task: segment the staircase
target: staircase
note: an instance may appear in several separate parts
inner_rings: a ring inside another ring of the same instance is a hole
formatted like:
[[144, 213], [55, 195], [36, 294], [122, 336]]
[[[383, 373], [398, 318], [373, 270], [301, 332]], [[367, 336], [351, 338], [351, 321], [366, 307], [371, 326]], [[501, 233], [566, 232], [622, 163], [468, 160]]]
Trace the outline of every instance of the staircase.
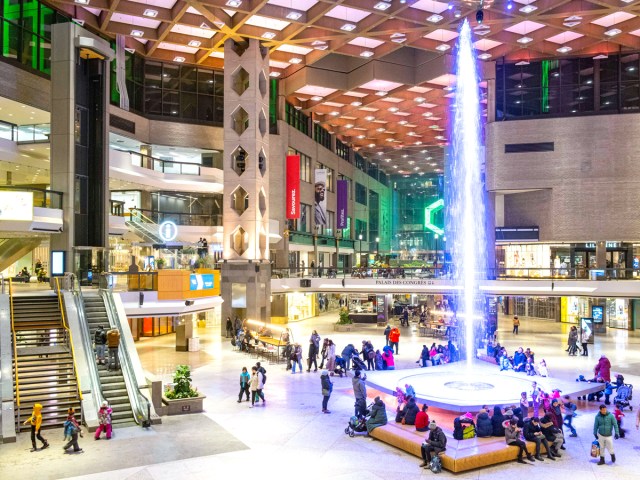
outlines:
[[[29, 430], [30, 426], [21, 424], [30, 417], [34, 403], [42, 404], [43, 428], [61, 427], [66, 419], [68, 408], [73, 407], [79, 413], [81, 407], [76, 378], [74, 372], [73, 359], [66, 330], [63, 326], [58, 297], [54, 296], [12, 296], [17, 355], [13, 362], [14, 396], [16, 403], [15, 415], [20, 431]], [[17, 388], [19, 388], [20, 408], [17, 407]]]
[[[102, 392], [104, 397], [108, 402], [113, 411], [112, 416], [112, 425], [134, 425], [135, 421], [122, 370], [114, 371], [108, 371], [106, 365], [98, 365], [98, 371], [100, 379]], [[99, 294], [91, 293], [84, 293], [83, 297], [85, 313], [86, 318], [91, 340], [93, 341], [97, 328], [101, 325], [108, 331], [110, 327], [109, 321], [103, 298]]]
[[28, 253], [32, 251], [41, 244], [42, 240], [36, 237], [21, 237], [19, 238], [0, 238], [0, 271], [3, 271]]

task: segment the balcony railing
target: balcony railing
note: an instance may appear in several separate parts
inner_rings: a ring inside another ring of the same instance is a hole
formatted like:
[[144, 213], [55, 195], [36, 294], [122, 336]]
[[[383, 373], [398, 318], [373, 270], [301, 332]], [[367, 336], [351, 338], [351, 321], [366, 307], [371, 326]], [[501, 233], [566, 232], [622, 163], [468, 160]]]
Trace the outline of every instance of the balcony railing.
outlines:
[[4, 121], [0, 121], [0, 138], [11, 141], [17, 141], [17, 125]]
[[138, 213], [140, 213], [153, 222], [153, 223], [160, 224], [166, 221], [173, 221], [176, 225], [187, 226], [222, 226], [222, 214], [204, 214], [182, 213], [165, 212], [134, 208], [130, 209], [130, 214], [132, 221], [136, 221], [139, 217]]
[[51, 128], [50, 124], [32, 124], [30, 125], [21, 125], [17, 127], [17, 141], [19, 144], [48, 143], [50, 139]]
[[[340, 240], [338, 245], [342, 248], [348, 248], [353, 249], [355, 244], [355, 240], [344, 238], [339, 238], [327, 235], [317, 235], [317, 246], [327, 246], [336, 247], [336, 241]], [[306, 245], [313, 245], [313, 240], [314, 234], [310, 233], [293, 230], [289, 230], [289, 242], [292, 243]]]
[[63, 193], [55, 191], [29, 187], [27, 186], [20, 186], [0, 185], [0, 191], [33, 192], [33, 206], [36, 207], [47, 208], [62, 209], [62, 205]]
[[160, 172], [164, 173], [188, 175], [200, 175], [200, 165], [193, 163], [186, 163], [160, 159], [137, 152], [130, 151], [132, 165]]

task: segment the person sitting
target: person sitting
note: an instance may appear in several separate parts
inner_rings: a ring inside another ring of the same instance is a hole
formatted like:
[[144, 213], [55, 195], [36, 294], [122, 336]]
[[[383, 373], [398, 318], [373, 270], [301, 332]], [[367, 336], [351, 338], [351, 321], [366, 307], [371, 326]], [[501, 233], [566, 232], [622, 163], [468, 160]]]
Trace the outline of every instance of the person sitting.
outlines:
[[420, 466], [423, 467], [428, 467], [432, 458], [432, 454], [437, 455], [446, 450], [446, 446], [447, 440], [446, 436], [440, 427], [436, 423], [433, 419], [429, 424], [429, 435], [421, 446], [421, 451], [423, 462]]
[[549, 450], [553, 456], [560, 457], [559, 450], [563, 448], [564, 438], [560, 429], [555, 426], [551, 417], [547, 412], [540, 420], [541, 430], [547, 440], [551, 445]]
[[428, 405], [423, 404], [421, 410], [417, 413], [415, 421], [416, 432], [417, 431], [423, 432], [428, 431], [429, 421], [428, 409]]
[[500, 368], [500, 371], [507, 371], [512, 369], [512, 366], [510, 361], [505, 350], [502, 354], [499, 358], [498, 364]]
[[536, 374], [534, 361], [533, 356], [529, 356], [526, 360], [525, 369], [527, 376], [535, 376]]
[[525, 372], [526, 364], [526, 357], [521, 346], [515, 353], [513, 359], [513, 370], [517, 372]]
[[366, 423], [367, 432], [370, 434], [376, 428], [387, 424], [387, 420], [386, 407], [384, 403], [379, 396], [375, 397], [373, 405], [371, 409], [370, 416], [367, 420]]
[[467, 438], [471, 438], [475, 437], [475, 424], [473, 420], [473, 415], [469, 412], [465, 413], [465, 414], [455, 418], [454, 421], [454, 431], [453, 435], [454, 439], [458, 440], [462, 440]]
[[375, 362], [375, 370], [383, 370], [384, 368], [384, 363], [382, 355], [380, 352], [380, 350], [376, 350], [375, 353], [374, 364]]
[[397, 409], [400, 409], [403, 405], [405, 403], [406, 397], [405, 393], [404, 393], [400, 387], [396, 387], [396, 391], [392, 394], [396, 397], [397, 403]]
[[383, 369], [388, 370], [395, 370], [395, 366], [393, 352], [390, 348], [386, 348], [385, 347], [383, 355], [382, 353], [383, 363]]
[[396, 418], [396, 423], [401, 423], [407, 425], [415, 425], [415, 420], [419, 410], [414, 397], [406, 397], [409, 398], [401, 410], [398, 406]]
[[544, 445], [547, 452], [547, 457], [551, 460], [555, 460], [554, 456], [551, 453], [548, 441], [542, 431], [539, 418], [537, 417], [533, 417], [525, 422], [524, 423], [524, 436], [526, 440], [536, 443], [535, 460], [544, 461], [540, 455], [541, 445]]
[[503, 437], [505, 434], [505, 430], [503, 424], [504, 420], [504, 416], [502, 410], [500, 406], [494, 406], [493, 415], [491, 419], [492, 423], [492, 435], [498, 437]]
[[486, 409], [481, 409], [478, 414], [476, 421], [477, 427], [476, 431], [478, 437], [491, 437], [493, 434], [493, 427], [491, 419], [488, 414]]
[[519, 449], [517, 458], [517, 462], [519, 463], [526, 464], [522, 458], [525, 453], [527, 458], [530, 461], [534, 461], [533, 457], [528, 451], [525, 442], [520, 439], [520, 428], [517, 427], [517, 423], [515, 419], [511, 419], [508, 426], [505, 430], [505, 437], [507, 445], [516, 447]]

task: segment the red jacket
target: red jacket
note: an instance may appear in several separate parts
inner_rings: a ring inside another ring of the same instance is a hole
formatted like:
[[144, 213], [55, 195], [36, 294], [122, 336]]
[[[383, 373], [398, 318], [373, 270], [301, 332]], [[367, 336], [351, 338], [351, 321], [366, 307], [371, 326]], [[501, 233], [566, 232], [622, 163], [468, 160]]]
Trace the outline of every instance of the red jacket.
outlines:
[[610, 373], [611, 367], [610, 361], [605, 356], [599, 359], [598, 363], [595, 368], [594, 371], [596, 377], [601, 376], [605, 381], [609, 382], [611, 381], [611, 377]]
[[416, 430], [417, 429], [423, 429], [427, 427], [429, 423], [429, 417], [427, 413], [422, 411], [419, 411], [416, 416], [415, 423]]
[[389, 336], [389, 340], [394, 343], [399, 341], [400, 336], [400, 332], [398, 328], [396, 327], [394, 327], [390, 332]]

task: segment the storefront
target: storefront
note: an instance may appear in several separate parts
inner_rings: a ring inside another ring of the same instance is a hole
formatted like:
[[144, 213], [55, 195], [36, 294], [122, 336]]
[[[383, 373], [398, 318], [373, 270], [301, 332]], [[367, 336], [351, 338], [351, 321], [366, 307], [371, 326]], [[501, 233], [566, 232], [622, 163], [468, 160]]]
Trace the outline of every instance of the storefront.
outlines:
[[635, 305], [636, 301], [624, 298], [599, 298], [577, 297], [561, 297], [561, 321], [568, 323], [578, 324], [581, 318], [593, 318], [596, 326], [601, 325], [605, 327], [632, 330], [634, 327], [633, 314], [637, 309]]
[[213, 331], [219, 332], [221, 318], [220, 317], [220, 308], [216, 307], [210, 310], [195, 313], [176, 316], [130, 317], [127, 318], [128, 322], [134, 341], [138, 341], [144, 337], [155, 337], [175, 333], [177, 326], [185, 322], [190, 321], [195, 322], [194, 327], [199, 328], [213, 328]]
[[316, 294], [312, 293], [295, 292], [287, 294], [288, 312], [288, 321], [298, 321], [313, 317], [316, 313]]

